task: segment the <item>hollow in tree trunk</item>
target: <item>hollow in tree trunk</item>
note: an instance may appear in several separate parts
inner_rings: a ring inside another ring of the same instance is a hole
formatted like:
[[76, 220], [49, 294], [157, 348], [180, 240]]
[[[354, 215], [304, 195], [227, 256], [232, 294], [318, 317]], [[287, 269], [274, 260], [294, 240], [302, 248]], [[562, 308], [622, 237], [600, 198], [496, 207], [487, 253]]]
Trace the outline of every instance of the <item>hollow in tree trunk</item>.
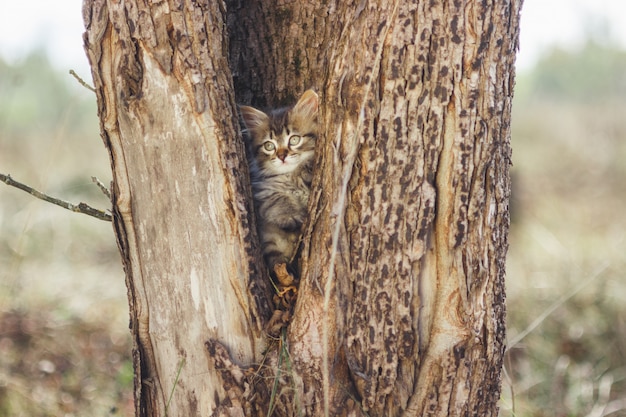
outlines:
[[[134, 350], [136, 415], [339, 416], [496, 415], [504, 344], [504, 264], [507, 246], [510, 149], [509, 126], [521, 0], [494, 2], [461, 1], [280, 3], [266, 1], [166, 2], [84, 0], [85, 42], [97, 93], [102, 136], [112, 161], [114, 227], [126, 272]], [[235, 103], [272, 107], [292, 102], [307, 88], [314, 88], [321, 97], [319, 119], [321, 127], [307, 224], [304, 228], [299, 261], [300, 283], [292, 317], [276, 340], [264, 331], [273, 312], [272, 289], [260, 254], [245, 156]]]

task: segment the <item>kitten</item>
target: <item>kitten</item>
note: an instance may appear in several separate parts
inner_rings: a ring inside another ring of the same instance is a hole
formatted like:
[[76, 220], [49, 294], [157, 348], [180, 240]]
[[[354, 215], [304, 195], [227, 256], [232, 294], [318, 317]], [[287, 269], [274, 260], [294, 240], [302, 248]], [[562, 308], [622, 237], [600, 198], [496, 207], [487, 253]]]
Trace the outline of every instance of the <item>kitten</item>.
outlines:
[[315, 144], [317, 137], [317, 125], [318, 95], [312, 90], [307, 90], [293, 107], [275, 110], [265, 113], [249, 106], [241, 106], [240, 110], [247, 130], [251, 179], [258, 224], [259, 235], [266, 264], [272, 270], [276, 264], [284, 263], [289, 265], [296, 251], [302, 226], [307, 214], [307, 207], [312, 177]]

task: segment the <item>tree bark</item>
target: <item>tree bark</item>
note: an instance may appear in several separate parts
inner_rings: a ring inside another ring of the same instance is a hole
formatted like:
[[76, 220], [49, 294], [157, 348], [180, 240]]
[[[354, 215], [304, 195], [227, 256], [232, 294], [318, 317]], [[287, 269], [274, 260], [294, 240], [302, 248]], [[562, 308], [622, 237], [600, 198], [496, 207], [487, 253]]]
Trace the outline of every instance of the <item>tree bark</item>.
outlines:
[[215, 339], [230, 347], [230, 353], [237, 362], [247, 364], [259, 362], [265, 345], [262, 329], [265, 317], [270, 313], [268, 286], [259, 251], [255, 244], [255, 228], [243, 146], [237, 127], [237, 115], [227, 58], [222, 49], [226, 42], [223, 22], [225, 10], [217, 3], [200, 5], [93, 0], [85, 2], [83, 13], [87, 30], [84, 38], [97, 93], [102, 136], [110, 155], [113, 174], [113, 210], [115, 231], [126, 273], [134, 349], [136, 412], [137, 416], [200, 415], [216, 408], [218, 401], [225, 402], [225, 392], [218, 374], [207, 370], [206, 339]]
[[[507, 247], [510, 149], [509, 125], [521, 0], [499, 2], [447, 1], [292, 2], [227, 0], [227, 4], [207, 2], [159, 2], [85, 0], [86, 42], [97, 92], [103, 137], [111, 156], [114, 179], [114, 223], [127, 274], [135, 355], [137, 415], [333, 415], [405, 416], [422, 415], [497, 415], [505, 324], [504, 264]], [[267, 274], [260, 259], [243, 150], [234, 103], [275, 106], [291, 102], [303, 91], [313, 86], [322, 96], [315, 176], [300, 256], [301, 279], [292, 320], [276, 344], [261, 331], [271, 313]]]

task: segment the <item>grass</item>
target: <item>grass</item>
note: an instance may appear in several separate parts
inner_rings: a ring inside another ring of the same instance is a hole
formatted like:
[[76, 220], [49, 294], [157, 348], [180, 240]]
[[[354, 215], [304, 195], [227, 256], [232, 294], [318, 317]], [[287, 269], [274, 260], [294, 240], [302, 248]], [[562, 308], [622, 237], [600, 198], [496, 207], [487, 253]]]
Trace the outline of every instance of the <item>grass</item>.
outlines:
[[131, 389], [133, 376], [131, 363], [128, 359], [129, 345], [127, 336], [110, 331], [108, 324], [84, 320], [72, 314], [65, 314], [56, 307], [39, 304], [38, 309], [5, 311], [0, 318], [0, 415], [11, 416], [49, 416], [86, 415], [105, 416], [118, 414], [132, 415], [133, 410]]
[[626, 217], [624, 211], [626, 200], [626, 123], [621, 114], [625, 104], [611, 100], [589, 103], [580, 102], [536, 101], [523, 97], [515, 102], [513, 123], [514, 177], [513, 220], [508, 261], [508, 340], [514, 339], [547, 309], [554, 310], [524, 338], [509, 349], [505, 360], [507, 369], [500, 415], [531, 416], [626, 416], [626, 282], [623, 271], [626, 265]]
[[[123, 274], [111, 224], [64, 210], [38, 200], [18, 190], [0, 184], [0, 416], [86, 416], [133, 415], [132, 392], [133, 379], [127, 305]], [[94, 96], [71, 79], [54, 73], [42, 56], [33, 55], [20, 65], [9, 67], [0, 63], [0, 171], [48, 193], [73, 202], [82, 201], [105, 210], [110, 204], [89, 178], [94, 174], [107, 184], [111, 178], [107, 154], [99, 137]]]

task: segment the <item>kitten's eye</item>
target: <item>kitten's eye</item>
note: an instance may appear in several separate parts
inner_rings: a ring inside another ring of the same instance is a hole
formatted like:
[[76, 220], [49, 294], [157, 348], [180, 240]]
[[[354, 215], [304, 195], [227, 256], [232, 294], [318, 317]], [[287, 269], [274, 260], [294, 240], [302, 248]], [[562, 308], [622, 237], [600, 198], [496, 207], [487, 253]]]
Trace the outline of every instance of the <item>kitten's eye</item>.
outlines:
[[289, 138], [289, 145], [291, 146], [295, 146], [299, 144], [301, 140], [301, 136], [294, 135]]
[[268, 141], [266, 142], [264, 142], [263, 147], [265, 150], [269, 152], [274, 151], [275, 147], [275, 146], [272, 142]]

